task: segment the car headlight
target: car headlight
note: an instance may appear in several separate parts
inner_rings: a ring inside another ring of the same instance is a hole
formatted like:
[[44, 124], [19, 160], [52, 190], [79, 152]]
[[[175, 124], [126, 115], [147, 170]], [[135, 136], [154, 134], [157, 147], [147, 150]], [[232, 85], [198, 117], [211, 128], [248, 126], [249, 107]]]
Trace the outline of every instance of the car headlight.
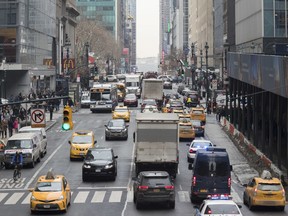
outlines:
[[121, 132], [126, 132], [127, 130], [127, 128], [125, 128], [121, 130], [123, 131]]
[[64, 196], [62, 195], [57, 199], [59, 200], [63, 200], [64, 198]]
[[71, 150], [75, 151], [76, 149], [77, 148], [72, 146], [71, 149]]
[[110, 132], [106, 127], [105, 132]]
[[109, 169], [113, 167], [113, 164], [109, 164], [104, 167], [105, 169]]
[[91, 168], [91, 165], [89, 164], [84, 164], [83, 167], [86, 168]]
[[38, 199], [34, 198], [36, 197], [32, 195], [31, 198], [31, 200], [36, 201]]

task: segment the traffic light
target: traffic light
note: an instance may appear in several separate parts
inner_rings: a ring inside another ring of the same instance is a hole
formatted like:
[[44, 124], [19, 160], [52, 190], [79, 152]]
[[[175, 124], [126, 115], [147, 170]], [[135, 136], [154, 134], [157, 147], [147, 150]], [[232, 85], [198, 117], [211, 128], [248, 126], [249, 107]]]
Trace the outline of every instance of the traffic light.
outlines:
[[69, 130], [73, 129], [72, 113], [72, 110], [70, 106], [65, 106], [63, 112], [63, 118], [62, 129], [66, 131]]

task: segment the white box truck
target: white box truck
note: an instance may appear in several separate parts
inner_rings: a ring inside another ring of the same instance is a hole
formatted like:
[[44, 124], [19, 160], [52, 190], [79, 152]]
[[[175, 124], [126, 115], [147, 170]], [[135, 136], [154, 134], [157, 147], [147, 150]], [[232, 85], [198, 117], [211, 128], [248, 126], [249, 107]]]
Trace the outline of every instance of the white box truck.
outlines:
[[147, 99], [149, 99], [162, 100], [163, 94], [163, 80], [161, 79], [143, 79], [142, 88], [142, 100]]
[[135, 156], [134, 160], [135, 166], [135, 170], [136, 176], [142, 171], [167, 171], [171, 176], [175, 178], [178, 171], [179, 155], [178, 147], [179, 141], [178, 134], [178, 115], [174, 113], [137, 113], [136, 118], [136, 130], [133, 137], [135, 144]]

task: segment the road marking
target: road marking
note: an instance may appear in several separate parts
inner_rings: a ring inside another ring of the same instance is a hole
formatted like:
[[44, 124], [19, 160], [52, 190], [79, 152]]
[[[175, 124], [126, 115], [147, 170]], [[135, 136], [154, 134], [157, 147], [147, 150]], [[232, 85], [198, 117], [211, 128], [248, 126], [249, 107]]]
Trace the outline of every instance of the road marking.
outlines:
[[73, 203], [85, 203], [86, 200], [89, 194], [89, 191], [80, 191], [75, 198]]
[[7, 193], [0, 193], [0, 202], [9, 194]]
[[236, 191], [235, 191], [233, 187], [231, 187], [231, 195], [232, 197], [234, 202], [238, 203], [242, 203], [242, 201], [240, 197]]
[[107, 187], [103, 186], [105, 187], [78, 187], [77, 189], [91, 190], [106, 189], [106, 190], [109, 189], [127, 189], [127, 187]]
[[109, 199], [109, 202], [114, 202], [112, 203], [116, 202], [120, 202], [121, 200], [122, 195], [122, 191], [112, 191]]
[[180, 190], [182, 191], [182, 187], [183, 186], [179, 185]]
[[102, 203], [104, 199], [106, 192], [107, 191], [96, 191], [94, 194], [93, 199], [92, 197], [91, 203]]
[[134, 191], [133, 193], [133, 191], [128, 191], [126, 200], [128, 201], [126, 202], [133, 202]]
[[178, 191], [179, 201], [182, 202], [190, 202], [189, 192], [187, 191]]
[[19, 192], [21, 193], [16, 193], [12, 194], [12, 196], [3, 204], [6, 205], [16, 204], [20, 198], [24, 195], [24, 192]]
[[29, 204], [30, 202], [31, 195], [30, 192], [22, 202], [21, 204]]
[[180, 176], [180, 170], [178, 166], [178, 171], [177, 171]]

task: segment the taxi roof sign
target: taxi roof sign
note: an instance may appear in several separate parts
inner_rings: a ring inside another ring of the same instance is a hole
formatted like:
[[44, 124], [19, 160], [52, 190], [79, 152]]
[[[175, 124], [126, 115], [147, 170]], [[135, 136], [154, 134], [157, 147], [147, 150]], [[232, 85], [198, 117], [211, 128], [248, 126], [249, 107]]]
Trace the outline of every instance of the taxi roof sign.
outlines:
[[52, 167], [47, 173], [45, 179], [47, 180], [51, 179], [55, 179], [54, 175], [52, 171], [53, 171]]

